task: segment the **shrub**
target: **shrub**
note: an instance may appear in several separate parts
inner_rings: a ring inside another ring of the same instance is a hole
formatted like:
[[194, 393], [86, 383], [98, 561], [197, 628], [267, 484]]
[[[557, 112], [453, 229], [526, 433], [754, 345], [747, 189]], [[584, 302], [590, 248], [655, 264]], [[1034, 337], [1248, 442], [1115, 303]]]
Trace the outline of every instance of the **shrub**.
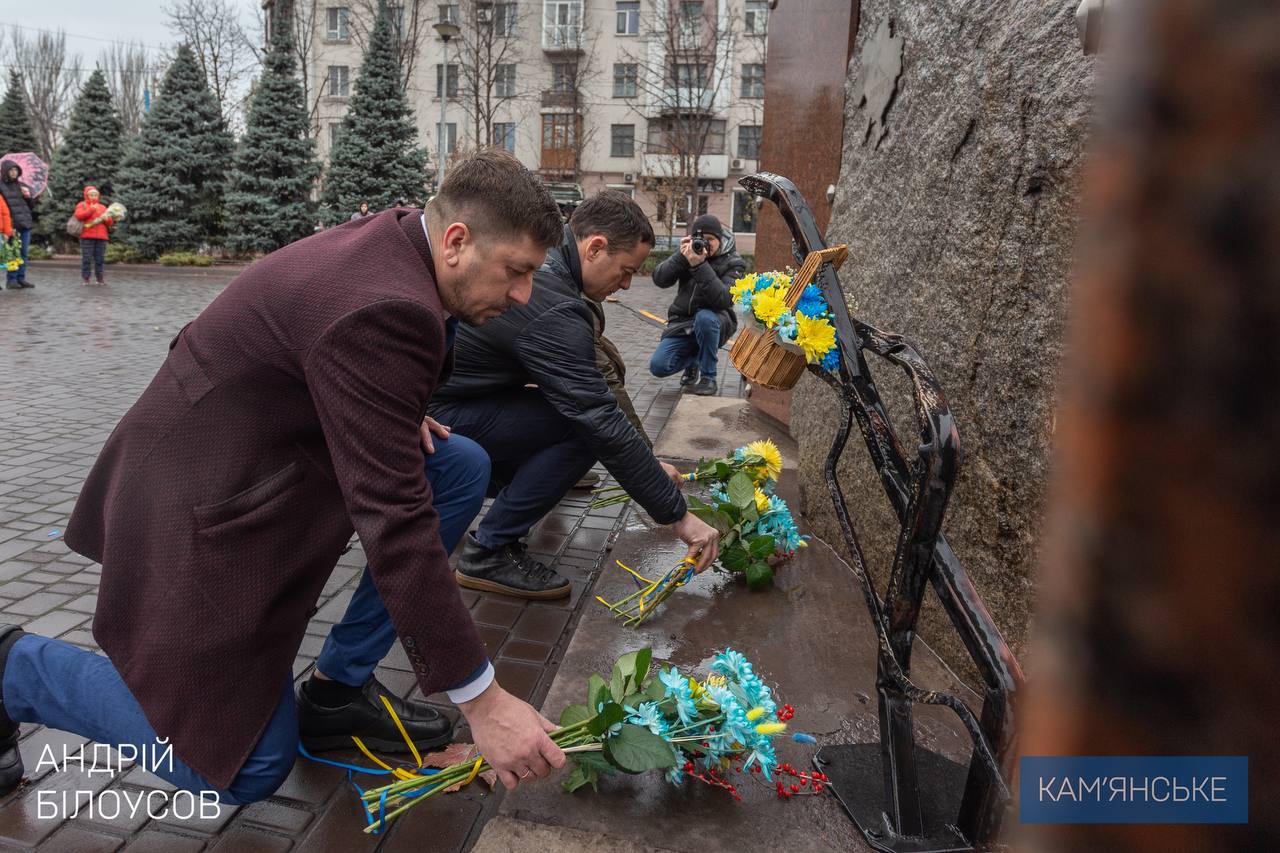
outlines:
[[642, 274], [651, 276], [658, 265], [673, 254], [672, 250], [655, 248], [650, 253], [642, 269]]
[[185, 266], [208, 267], [213, 265], [213, 259], [207, 255], [203, 255], [193, 252], [172, 252], [160, 256], [158, 260], [161, 265], [170, 266]]
[[52, 258], [52, 253], [44, 246], [32, 243], [29, 247], [29, 260], [48, 260]]
[[113, 242], [108, 244], [105, 255], [105, 263], [109, 264], [120, 263], [136, 263], [145, 259], [140, 251], [132, 247], [122, 243]]

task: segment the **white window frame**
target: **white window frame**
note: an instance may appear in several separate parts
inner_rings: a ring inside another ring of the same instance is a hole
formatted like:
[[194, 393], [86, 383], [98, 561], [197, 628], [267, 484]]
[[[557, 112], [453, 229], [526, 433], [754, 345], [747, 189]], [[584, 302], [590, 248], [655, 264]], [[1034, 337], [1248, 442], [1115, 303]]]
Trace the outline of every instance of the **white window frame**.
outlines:
[[[348, 98], [350, 94], [350, 67], [345, 65], [330, 65], [328, 69], [326, 84], [326, 92], [328, 97], [335, 98]], [[342, 85], [335, 86], [335, 82]], [[341, 91], [335, 92], [335, 88]]]
[[347, 41], [350, 37], [350, 9], [346, 6], [329, 6], [326, 11], [326, 38], [331, 41]]
[[635, 36], [639, 34], [639, 27], [640, 5], [638, 0], [617, 0], [616, 11], [616, 25], [615, 34], [622, 36]]

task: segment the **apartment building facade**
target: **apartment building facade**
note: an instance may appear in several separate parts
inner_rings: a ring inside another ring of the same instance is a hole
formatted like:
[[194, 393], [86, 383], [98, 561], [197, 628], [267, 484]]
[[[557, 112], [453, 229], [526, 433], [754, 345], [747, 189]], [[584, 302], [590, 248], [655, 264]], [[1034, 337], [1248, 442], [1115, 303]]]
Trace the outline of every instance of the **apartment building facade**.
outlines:
[[[398, 39], [404, 83], [433, 175], [441, 156], [483, 145], [502, 145], [551, 183], [580, 186], [586, 196], [606, 186], [630, 193], [650, 215], [660, 238], [683, 235], [688, 218], [709, 211], [734, 231], [740, 251], [753, 252], [756, 206], [737, 186], [736, 179], [757, 169], [762, 136], [766, 34], [771, 0], [548, 0], [429, 2], [403, 0], [386, 7]], [[311, 0], [311, 43], [305, 64], [319, 154], [326, 159], [355, 86], [365, 41], [377, 14], [377, 0]], [[441, 22], [457, 27], [447, 44], [439, 35]]]

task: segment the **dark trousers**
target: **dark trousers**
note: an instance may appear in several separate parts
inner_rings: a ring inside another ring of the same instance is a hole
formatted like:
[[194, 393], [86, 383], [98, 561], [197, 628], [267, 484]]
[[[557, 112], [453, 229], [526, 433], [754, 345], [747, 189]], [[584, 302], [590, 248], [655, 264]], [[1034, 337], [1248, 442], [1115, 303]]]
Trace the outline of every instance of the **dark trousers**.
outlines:
[[715, 380], [717, 376], [718, 354], [720, 343], [721, 321], [716, 313], [705, 308], [696, 312], [691, 332], [662, 338], [650, 361], [650, 371], [656, 377], [666, 377], [694, 366], [699, 368], [702, 376]]
[[14, 232], [19, 238], [21, 253], [22, 264], [17, 270], [11, 271], [7, 271], [6, 277], [7, 281], [24, 282], [26, 277], [29, 255], [31, 228], [21, 229], [15, 228]]
[[537, 389], [520, 389], [484, 397], [436, 401], [430, 407], [431, 417], [480, 445], [490, 456], [492, 471], [490, 491], [496, 498], [475, 532], [476, 540], [485, 548], [494, 549], [517, 541], [528, 534], [530, 528], [551, 511], [596, 461], [594, 455], [566, 417], [557, 412]]
[[[110, 659], [56, 639], [27, 634], [12, 645], [0, 687], [3, 709], [15, 721], [36, 723], [86, 736], [97, 742], [112, 745], [130, 744], [144, 756], [147, 743], [160, 755], [165, 749], [154, 747], [159, 737]], [[297, 754], [298, 726], [292, 679], [282, 682], [280, 702], [251, 754], [228, 790], [220, 790], [175, 756], [171, 763], [144, 764], [145, 768], [183, 790], [217, 792], [222, 803], [236, 805], [258, 801], [272, 794], [288, 776]], [[396, 641], [395, 629], [366, 568], [341, 622], [332, 628], [317, 662], [317, 669], [338, 681], [354, 686], [364, 684]], [[425, 470], [440, 519], [439, 534], [446, 551], [452, 551], [480, 509], [489, 479], [489, 460], [478, 446], [462, 437], [436, 441], [436, 453], [425, 457]]]
[[100, 283], [104, 278], [104, 268], [106, 247], [109, 240], [101, 238], [80, 238], [80, 244], [82, 256], [81, 273], [82, 279], [88, 280], [90, 276], [91, 263], [96, 277]]

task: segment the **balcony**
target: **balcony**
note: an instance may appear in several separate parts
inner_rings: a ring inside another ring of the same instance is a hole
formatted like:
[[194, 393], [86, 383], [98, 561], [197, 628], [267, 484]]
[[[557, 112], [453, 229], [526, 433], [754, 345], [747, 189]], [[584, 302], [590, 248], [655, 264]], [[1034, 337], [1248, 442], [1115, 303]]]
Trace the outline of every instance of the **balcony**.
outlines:
[[551, 90], [542, 90], [541, 95], [541, 108], [573, 109], [577, 106], [575, 92], [563, 92]]
[[544, 24], [542, 31], [542, 48], [545, 52], [558, 53], [580, 53], [584, 52], [582, 28], [579, 24]]
[[670, 87], [650, 94], [649, 115], [660, 115], [674, 113], [703, 112], [713, 112], [716, 108], [716, 94], [713, 90], [703, 87]]
[[[671, 177], [679, 174], [679, 159], [676, 155], [646, 153], [643, 157], [643, 175], [651, 177]], [[698, 176], [703, 179], [727, 179], [729, 172], [729, 157], [725, 154], [706, 154], [698, 158]]]

